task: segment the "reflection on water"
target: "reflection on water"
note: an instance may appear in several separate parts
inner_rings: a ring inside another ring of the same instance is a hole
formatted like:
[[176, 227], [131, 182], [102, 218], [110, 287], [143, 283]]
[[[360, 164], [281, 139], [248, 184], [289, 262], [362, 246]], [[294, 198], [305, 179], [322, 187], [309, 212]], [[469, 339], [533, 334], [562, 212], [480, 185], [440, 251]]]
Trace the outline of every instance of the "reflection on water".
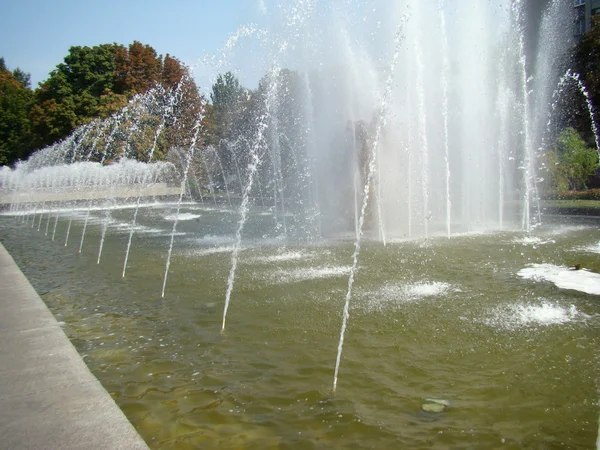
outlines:
[[[418, 241], [398, 240], [384, 247], [377, 243], [366, 243], [360, 260], [337, 393], [331, 396], [333, 368], [353, 243], [333, 240], [309, 245], [290, 243], [264, 232], [272, 217], [256, 214], [250, 218], [248, 241], [242, 253], [225, 334], [219, 332], [236, 215], [188, 204], [175, 246], [165, 299], [159, 297], [173, 211], [169, 206], [143, 209], [138, 225], [153, 232], [135, 234], [126, 279], [120, 278], [131, 210], [114, 210], [100, 265], [96, 263], [102, 220], [89, 221], [83, 254], [46, 235], [7, 216], [0, 217], [0, 238], [63, 326], [82, 357], [152, 448], [497, 448], [503, 444], [508, 448], [593, 447], [597, 434], [598, 360], [600, 305], [598, 296], [558, 287], [544, 279], [519, 277], [520, 270], [543, 264], [563, 269], [575, 263], [600, 272], [597, 252], [585, 251], [600, 242], [598, 227], [540, 228], [532, 236], [507, 232]], [[421, 406], [430, 398], [447, 400], [450, 404], [439, 413], [423, 411]], [[76, 213], [70, 233], [74, 243], [81, 234], [84, 219]], [[58, 221], [57, 236], [65, 236], [70, 212], [66, 210]], [[103, 218], [103, 211], [92, 211], [93, 217]]]

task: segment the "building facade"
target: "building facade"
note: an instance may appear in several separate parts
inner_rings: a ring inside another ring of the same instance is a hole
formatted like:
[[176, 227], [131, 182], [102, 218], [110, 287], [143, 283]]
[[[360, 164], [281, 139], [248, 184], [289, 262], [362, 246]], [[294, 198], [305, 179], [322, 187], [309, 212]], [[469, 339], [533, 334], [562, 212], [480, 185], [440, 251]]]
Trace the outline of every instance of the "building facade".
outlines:
[[575, 29], [575, 35], [579, 37], [582, 36], [589, 31], [592, 25], [592, 17], [597, 14], [600, 14], [600, 0], [573, 0], [573, 4], [575, 12], [575, 23], [574, 21]]

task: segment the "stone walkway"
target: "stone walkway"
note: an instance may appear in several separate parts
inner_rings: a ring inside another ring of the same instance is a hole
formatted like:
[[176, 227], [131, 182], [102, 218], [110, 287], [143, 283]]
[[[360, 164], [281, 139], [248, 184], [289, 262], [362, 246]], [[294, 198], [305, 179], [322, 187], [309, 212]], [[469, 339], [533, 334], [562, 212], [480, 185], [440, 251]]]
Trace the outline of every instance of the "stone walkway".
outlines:
[[4, 247], [0, 243], [0, 449], [147, 449], [147, 446], [107, 392], [89, 370], [52, 315]]

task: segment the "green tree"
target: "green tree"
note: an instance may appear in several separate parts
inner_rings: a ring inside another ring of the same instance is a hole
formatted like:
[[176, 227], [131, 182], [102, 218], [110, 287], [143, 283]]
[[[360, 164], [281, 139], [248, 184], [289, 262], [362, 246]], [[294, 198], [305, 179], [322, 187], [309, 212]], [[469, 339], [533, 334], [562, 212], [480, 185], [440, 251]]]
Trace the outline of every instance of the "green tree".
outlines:
[[237, 118], [240, 116], [243, 101], [246, 97], [246, 90], [240, 84], [238, 78], [234, 76], [230, 71], [224, 74], [219, 74], [212, 88], [210, 96], [212, 104], [210, 111], [211, 116], [210, 121], [213, 127], [210, 131], [210, 143], [216, 145], [223, 139], [227, 139], [231, 138], [232, 130]]
[[26, 73], [19, 68], [16, 68], [12, 73], [14, 78], [25, 88], [30, 88], [31, 84], [30, 80], [31, 78], [29, 73]]
[[[163, 59], [151, 46], [135, 41], [127, 47], [119, 44], [104, 44], [92, 47], [71, 47], [68, 54], [64, 59], [35, 92], [35, 103], [31, 112], [32, 123], [41, 145], [49, 145], [69, 135], [77, 127], [98, 117], [107, 118], [123, 108], [134, 95], [145, 93], [161, 84], [165, 88], [152, 91], [158, 96], [156, 114], [161, 115], [176, 92], [178, 96], [173, 113], [166, 124], [167, 131], [172, 131], [160, 141], [161, 146], [175, 145], [175, 141], [181, 141], [184, 133], [183, 128], [190, 125], [191, 117], [196, 117], [202, 102], [198, 90], [187, 69], [178, 59], [168, 55]], [[19, 74], [20, 81], [24, 84], [28, 83], [28, 78]], [[166, 148], [161, 148], [157, 156], [166, 154]]]
[[3, 58], [0, 58], [0, 165], [12, 164], [15, 160], [26, 158], [33, 147], [33, 137], [31, 133], [31, 125], [29, 117], [29, 111], [33, 103], [33, 93], [29, 87], [29, 75], [17, 68], [11, 73], [7, 68]]
[[69, 53], [51, 74], [49, 78], [36, 90], [36, 104], [32, 111], [32, 118], [35, 131], [40, 137], [42, 145], [48, 145], [67, 136], [79, 125], [88, 122], [91, 118], [109, 114], [114, 111], [107, 110], [107, 105], [115, 101], [106, 101], [106, 97], [111, 97], [114, 91], [114, 78], [116, 67], [115, 52], [123, 46], [116, 44], [103, 44], [95, 47], [83, 47], [77, 46], [69, 48]]
[[[230, 72], [219, 74], [213, 86], [210, 94], [211, 104], [206, 106], [206, 114], [204, 123], [205, 137], [205, 144], [210, 145], [214, 148], [226, 174], [218, 173], [219, 183], [225, 181], [222, 176], [228, 177], [237, 172], [237, 168], [244, 164], [243, 159], [244, 155], [239, 155], [242, 148], [238, 140], [242, 135], [241, 131], [246, 125], [247, 113], [249, 105], [249, 91], [242, 87], [238, 79]], [[214, 154], [209, 151], [207, 158], [213, 158]]]
[[596, 149], [590, 148], [580, 136], [574, 128], [567, 127], [559, 135], [556, 146], [548, 151], [545, 158], [545, 163], [551, 175], [551, 187], [556, 191], [574, 190], [587, 189], [586, 182], [595, 174], [599, 167], [599, 159]]

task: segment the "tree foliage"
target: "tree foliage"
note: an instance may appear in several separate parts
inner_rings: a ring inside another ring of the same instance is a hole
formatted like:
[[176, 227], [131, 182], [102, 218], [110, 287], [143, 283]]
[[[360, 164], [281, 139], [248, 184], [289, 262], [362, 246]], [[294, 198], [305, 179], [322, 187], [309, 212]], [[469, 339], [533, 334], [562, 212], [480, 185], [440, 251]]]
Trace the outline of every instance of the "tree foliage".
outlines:
[[545, 156], [545, 163], [550, 173], [551, 179], [550, 181], [552, 189], [559, 192], [569, 190], [574, 190], [587, 189], [586, 182], [595, 174], [599, 167], [599, 160], [597, 150], [588, 146], [574, 128], [567, 127], [559, 135], [556, 145], [547, 152]]
[[[144, 156], [149, 148], [155, 147], [152, 159], [163, 159], [170, 147], [188, 145], [192, 129], [199, 114], [206, 106], [206, 100], [201, 96], [188, 68], [176, 58], [168, 54], [163, 58], [151, 46], [135, 41], [127, 47], [117, 43], [92, 46], [71, 46], [67, 55], [34, 92], [30, 87], [30, 75], [17, 68], [12, 73], [7, 69], [4, 59], [0, 57], [0, 165], [13, 163], [16, 159], [26, 158], [33, 149], [53, 144], [66, 138], [78, 128], [99, 118], [106, 119], [118, 113], [119, 121], [111, 120], [112, 127], [95, 127], [96, 132], [88, 132], [84, 144], [90, 146], [95, 139], [104, 139], [106, 133], [113, 133], [114, 148], [111, 157], [116, 157], [123, 152], [131, 152], [131, 156]], [[140, 135], [133, 138], [127, 127], [140, 129]], [[144, 96], [153, 98], [130, 103], [135, 96]], [[132, 139], [132, 143], [126, 144], [126, 139]], [[91, 159], [100, 157], [91, 153]], [[156, 135], [160, 126], [160, 137]], [[121, 113], [127, 107], [128, 111]]]
[[50, 73], [50, 77], [40, 85], [36, 92], [36, 103], [32, 111], [32, 118], [35, 132], [40, 136], [42, 144], [49, 145], [65, 137], [73, 131], [77, 126], [87, 122], [93, 117], [109, 115], [112, 106], [118, 107], [123, 105], [125, 99], [115, 97], [114, 84], [116, 64], [115, 53], [121, 46], [114, 44], [104, 44], [93, 47], [83, 47], [77, 46], [69, 48], [69, 53], [59, 65]]
[[161, 77], [162, 73], [162, 59], [151, 46], [142, 44], [135, 40], [128, 48], [121, 46], [115, 49], [115, 54], [114, 54], [116, 70], [114, 72], [114, 80], [117, 92], [130, 96], [138, 93], [145, 92], [158, 83], [162, 81]]
[[12, 72], [7, 69], [3, 58], [0, 58], [0, 165], [8, 164], [15, 160], [25, 158], [32, 145], [31, 123], [29, 117], [29, 111], [33, 103], [33, 93], [29, 87], [29, 75], [17, 68]]
[[[35, 104], [32, 109], [31, 114], [34, 130], [39, 137], [41, 145], [49, 145], [66, 137], [77, 127], [88, 122], [97, 117], [106, 118], [123, 108], [133, 96], [150, 91], [153, 87], [162, 86], [162, 100], [164, 107], [183, 79], [185, 86], [178, 90], [179, 97], [178, 113], [185, 109], [188, 116], [194, 116], [200, 106], [201, 101], [197, 88], [191, 79], [188, 69], [177, 59], [167, 54], [164, 59], [151, 46], [135, 41], [127, 47], [119, 44], [104, 44], [92, 47], [71, 47], [68, 54], [64, 59], [35, 92]], [[190, 122], [184, 119], [180, 126]]]
[[230, 72], [223, 74], [219, 74], [212, 88], [210, 96], [212, 103], [212, 107], [209, 112], [211, 125], [209, 140], [211, 144], [217, 145], [223, 139], [230, 139], [237, 121], [242, 114], [245, 99], [247, 96], [247, 91], [240, 84], [239, 80]]

